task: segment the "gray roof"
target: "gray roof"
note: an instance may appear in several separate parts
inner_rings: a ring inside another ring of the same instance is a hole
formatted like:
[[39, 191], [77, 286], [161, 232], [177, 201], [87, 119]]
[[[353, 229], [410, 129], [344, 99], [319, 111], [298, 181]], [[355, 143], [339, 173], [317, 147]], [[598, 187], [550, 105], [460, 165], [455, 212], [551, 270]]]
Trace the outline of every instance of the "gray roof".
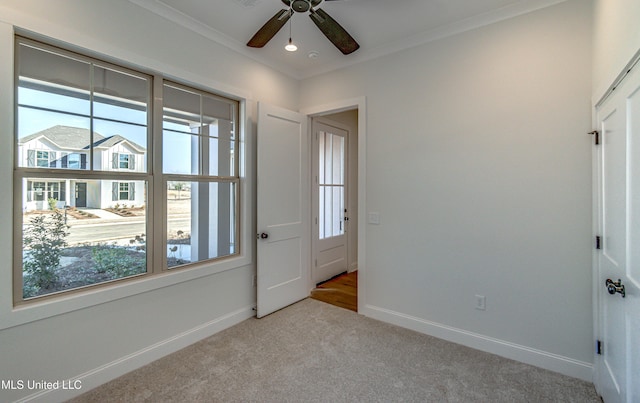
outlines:
[[[19, 144], [24, 144], [38, 138], [43, 137], [55, 144], [62, 149], [79, 150], [88, 150], [90, 147], [90, 133], [89, 129], [58, 125], [24, 137], [19, 139]], [[125, 141], [130, 144], [132, 148], [141, 153], [146, 152], [145, 148], [134, 142], [119, 135], [115, 135], [106, 137], [94, 131], [93, 136], [93, 148], [109, 148], [114, 146], [121, 142]]]

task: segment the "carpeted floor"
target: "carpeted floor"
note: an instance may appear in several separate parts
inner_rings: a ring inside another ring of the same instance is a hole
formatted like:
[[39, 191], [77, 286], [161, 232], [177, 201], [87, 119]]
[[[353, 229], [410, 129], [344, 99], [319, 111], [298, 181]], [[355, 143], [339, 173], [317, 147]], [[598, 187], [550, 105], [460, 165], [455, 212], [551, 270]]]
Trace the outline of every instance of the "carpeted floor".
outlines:
[[592, 384], [441, 340], [364, 317], [353, 312], [311, 299], [307, 299], [262, 319], [250, 319], [76, 398], [74, 402], [407, 402], [600, 402]]

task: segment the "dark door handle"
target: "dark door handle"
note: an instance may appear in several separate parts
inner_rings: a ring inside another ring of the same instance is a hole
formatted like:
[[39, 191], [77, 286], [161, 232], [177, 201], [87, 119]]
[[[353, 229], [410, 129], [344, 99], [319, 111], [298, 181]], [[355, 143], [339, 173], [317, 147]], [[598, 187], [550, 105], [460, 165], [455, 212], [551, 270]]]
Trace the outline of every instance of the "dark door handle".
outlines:
[[609, 294], [614, 295], [619, 292], [624, 299], [626, 294], [625, 291], [625, 286], [621, 283], [621, 279], [620, 279], [616, 282], [612, 281], [611, 279], [607, 279], [605, 283], [606, 286], [609, 293]]
[[257, 234], [257, 239], [266, 239], [270, 236], [268, 234], [263, 232], [264, 233]]

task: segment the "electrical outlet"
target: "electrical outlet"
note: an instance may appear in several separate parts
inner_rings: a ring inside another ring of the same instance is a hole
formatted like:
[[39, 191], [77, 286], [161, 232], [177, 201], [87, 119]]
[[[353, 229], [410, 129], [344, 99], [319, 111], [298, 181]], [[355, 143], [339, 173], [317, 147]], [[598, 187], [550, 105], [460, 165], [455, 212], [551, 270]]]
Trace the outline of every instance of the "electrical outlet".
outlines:
[[475, 295], [476, 304], [475, 307], [478, 310], [486, 310], [486, 297], [482, 295]]

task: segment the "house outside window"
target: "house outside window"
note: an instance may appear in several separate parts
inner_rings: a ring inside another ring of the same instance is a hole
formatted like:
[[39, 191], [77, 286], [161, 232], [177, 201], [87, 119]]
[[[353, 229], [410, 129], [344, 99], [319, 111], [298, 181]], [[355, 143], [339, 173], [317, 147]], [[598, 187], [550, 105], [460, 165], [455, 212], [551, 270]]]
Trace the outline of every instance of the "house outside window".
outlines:
[[[168, 270], [239, 254], [239, 158], [234, 158], [239, 142], [238, 130], [239, 102], [142, 72], [17, 36], [16, 41], [16, 154], [14, 174], [15, 226], [22, 229], [22, 237], [14, 240], [14, 303], [18, 305], [37, 299], [48, 298], [79, 287], [91, 287], [134, 278], [158, 275]], [[56, 252], [61, 258], [45, 267], [37, 252], [50, 237], [57, 237]], [[167, 197], [164, 201], [155, 200], [152, 207], [146, 200], [150, 189]], [[101, 225], [93, 231], [80, 231], [97, 218]], [[153, 141], [163, 153], [151, 155]], [[152, 117], [153, 110], [162, 111], [162, 116]], [[162, 170], [150, 171], [151, 166], [161, 166]], [[105, 241], [104, 233], [109, 233], [109, 241]], [[152, 94], [154, 88], [162, 93]]]

